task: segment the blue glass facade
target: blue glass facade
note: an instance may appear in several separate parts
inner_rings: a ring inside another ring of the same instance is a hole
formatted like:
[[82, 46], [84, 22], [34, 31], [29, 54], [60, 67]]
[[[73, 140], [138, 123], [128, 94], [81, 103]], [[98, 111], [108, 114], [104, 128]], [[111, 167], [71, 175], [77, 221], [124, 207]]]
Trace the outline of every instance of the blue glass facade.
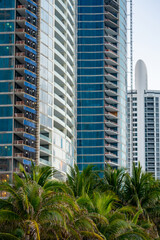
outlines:
[[36, 138], [35, 134], [36, 122], [36, 109], [37, 95], [36, 91], [37, 87], [37, 49], [37, 5], [36, 0], [26, 0], [22, 1], [14, 0], [13, 1], [7, 0], [2, 0], [0, 3], [0, 174], [0, 181], [11, 179], [13, 172], [18, 170], [19, 162], [23, 164], [30, 164], [30, 159], [35, 160], [35, 142]]
[[89, 164], [94, 164], [98, 170], [102, 170], [105, 168], [105, 164], [108, 163], [115, 167], [119, 165], [126, 166], [126, 80], [126, 1], [124, 0], [115, 1], [101, 0], [78, 0], [78, 37], [77, 80], [77, 160], [80, 171]]

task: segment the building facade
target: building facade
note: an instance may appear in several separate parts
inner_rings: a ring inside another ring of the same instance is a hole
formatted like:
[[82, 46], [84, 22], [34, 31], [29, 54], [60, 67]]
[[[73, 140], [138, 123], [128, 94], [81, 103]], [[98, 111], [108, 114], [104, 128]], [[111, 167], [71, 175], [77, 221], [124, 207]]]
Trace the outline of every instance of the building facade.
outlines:
[[138, 60], [136, 64], [135, 73], [135, 89], [132, 93], [128, 91], [128, 167], [131, 175], [132, 173], [132, 162], [135, 162], [136, 165], [140, 162], [143, 171], [152, 173], [155, 177], [160, 179], [160, 155], [159, 151], [160, 147], [160, 127], [159, 129], [160, 123], [160, 91], [156, 91], [148, 90], [147, 68], [145, 64], [142, 60]]
[[13, 172], [19, 171], [19, 163], [21, 163], [28, 169], [32, 159], [38, 164], [53, 166], [61, 173], [62, 177], [69, 169], [68, 165], [73, 165], [76, 158], [75, 121], [76, 108], [75, 101], [75, 2], [70, 0], [63, 1], [61, 0], [45, 0], [41, 1], [35, 0], [2, 0], [0, 3], [0, 181], [11, 180]]
[[126, 0], [115, 0], [111, 1], [107, 0], [78, 0], [78, 36], [77, 45], [78, 43], [77, 72], [77, 161], [80, 171], [89, 164], [95, 165], [97, 170], [104, 170], [106, 162], [115, 167], [122, 166], [126, 167], [126, 119], [127, 121], [126, 108], [127, 93], [126, 91], [127, 85], [126, 74], [127, 70], [126, 61]]

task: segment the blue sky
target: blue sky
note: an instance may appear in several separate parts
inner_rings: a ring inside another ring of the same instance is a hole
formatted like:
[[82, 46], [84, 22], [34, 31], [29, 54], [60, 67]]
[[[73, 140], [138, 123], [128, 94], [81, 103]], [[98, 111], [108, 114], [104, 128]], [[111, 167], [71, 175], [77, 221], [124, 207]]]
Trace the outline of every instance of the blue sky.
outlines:
[[148, 85], [149, 89], [156, 90], [160, 90], [160, 0], [133, 0], [133, 45], [134, 49], [133, 53], [134, 59], [134, 67], [135, 69], [135, 64], [138, 59], [142, 59], [146, 64], [148, 72]]

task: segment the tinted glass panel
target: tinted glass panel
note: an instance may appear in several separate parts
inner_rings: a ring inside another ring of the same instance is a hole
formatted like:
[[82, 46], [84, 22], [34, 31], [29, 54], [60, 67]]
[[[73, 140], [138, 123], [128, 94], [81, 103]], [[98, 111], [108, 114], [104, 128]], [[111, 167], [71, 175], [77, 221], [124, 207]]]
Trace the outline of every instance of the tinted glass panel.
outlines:
[[0, 156], [12, 156], [12, 147], [10, 146], [0, 146]]
[[103, 122], [104, 120], [104, 119], [103, 115], [98, 115], [100, 116], [78, 116], [77, 119], [78, 122]]
[[78, 9], [78, 13], [103, 13], [104, 10], [103, 9], [105, 8], [101, 7], [79, 7]]
[[0, 68], [13, 68], [14, 64], [14, 58], [0, 58]]
[[103, 1], [105, 0], [97, 0], [99, 1], [95, 0], [86, 0], [88, 1], [84, 0], [78, 0], [78, 5], [85, 6], [86, 5], [87, 6], [92, 5], [90, 6], [95, 5], [103, 5]]
[[12, 124], [13, 120], [11, 119], [0, 119], [0, 131], [4, 132], [5, 131], [12, 131]]
[[14, 31], [14, 22], [0, 22], [0, 32], [10, 32]]
[[104, 138], [104, 132], [103, 131], [99, 132], [88, 132], [84, 131], [86, 132], [77, 132], [77, 138], [97, 138], [95, 139], [100, 138]]
[[0, 34], [0, 44], [14, 43], [14, 35], [12, 34]]
[[93, 77], [88, 76], [82, 77], [83, 76], [79, 77], [78, 76], [78, 81], [77, 79], [78, 83], [103, 83], [104, 79], [103, 81], [103, 75], [102, 77], [100, 76], [95, 76], [97, 77], [91, 76]]
[[83, 68], [92, 67], [103, 67], [104, 63], [103, 61], [78, 61], [78, 67], [83, 67], [81, 68], [85, 67]]
[[2, 117], [6, 117], [13, 116], [13, 108], [11, 107], [0, 107], [0, 116]]
[[15, 1], [13, 0], [0, 0], [0, 8], [14, 8], [15, 6]]
[[89, 39], [89, 37], [85, 38], [79, 37], [78, 40], [78, 44], [103, 44], [103, 38], [97, 38], [99, 37], [93, 38], [90, 37]]
[[102, 84], [78, 84], [77, 88], [78, 86], [78, 91], [81, 91], [79, 90], [84, 91], [92, 91], [99, 90], [103, 90], [104, 85]]
[[77, 106], [103, 106], [104, 105], [104, 101], [102, 100], [78, 100], [77, 102]]
[[12, 70], [0, 70], [0, 80], [13, 80], [14, 76], [14, 71]]
[[78, 125], [77, 128], [79, 130], [103, 130], [104, 128], [104, 124], [102, 123], [98, 124], [76, 124]]
[[5, 95], [1, 94], [0, 97], [0, 105], [8, 104], [12, 104], [12, 96], [10, 95]]
[[102, 21], [104, 19], [103, 14], [99, 14], [93, 15], [92, 14], [88, 15], [84, 14], [86, 15], [81, 14], [83, 15], [78, 15], [78, 21]]
[[78, 92], [78, 99], [90, 99], [99, 98], [103, 98], [104, 97], [104, 93], [102, 92]]
[[94, 29], [99, 28], [99, 29], [104, 27], [104, 23], [102, 22], [79, 22], [78, 24], [78, 28], [88, 29], [91, 28], [89, 29]]
[[14, 47], [12, 46], [0, 46], [0, 56], [10, 56], [14, 55]]
[[0, 10], [0, 20], [13, 20], [14, 19], [14, 15], [15, 11], [13, 10]]
[[0, 92], [12, 92], [13, 90], [13, 83], [9, 82], [0, 82]]
[[11, 134], [6, 134], [2, 133], [4, 134], [0, 134], [0, 144], [11, 144], [12, 142], [12, 134], [10, 133]]
[[78, 36], [103, 36], [104, 35], [104, 31], [102, 30], [78, 30]]
[[78, 69], [78, 75], [103, 75], [103, 68], [98, 69], [100, 68], [96, 69]]
[[82, 154], [104, 154], [104, 148], [78, 148], [77, 150], [77, 154], [81, 155]]
[[99, 52], [103, 51], [104, 48], [103, 45], [92, 45], [94, 46], [90, 45], [85, 45], [87, 46], [83, 45], [79, 45], [78, 48], [78, 52]]
[[104, 57], [103, 53], [78, 53], [78, 59], [101, 59], [101, 61]]
[[78, 156], [77, 158], [77, 162], [80, 163], [84, 162], [85, 163], [91, 163], [104, 162], [104, 156], [102, 155], [100, 156]]
[[104, 144], [104, 140], [102, 139], [98, 139], [94, 140], [78, 140], [77, 142], [77, 146], [103, 146]]
[[102, 108], [78, 108], [77, 111], [78, 114], [103, 114], [104, 113], [104, 109]]

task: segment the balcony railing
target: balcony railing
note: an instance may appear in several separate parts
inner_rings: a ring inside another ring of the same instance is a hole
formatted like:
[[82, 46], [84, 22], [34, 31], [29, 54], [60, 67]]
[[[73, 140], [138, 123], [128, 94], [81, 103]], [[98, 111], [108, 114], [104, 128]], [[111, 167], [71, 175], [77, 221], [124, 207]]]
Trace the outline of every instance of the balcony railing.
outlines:
[[25, 80], [25, 78], [23, 77], [17, 77], [14, 79], [19, 80]]
[[16, 101], [16, 105], [24, 105], [24, 101]]
[[24, 132], [24, 128], [15, 128], [14, 131], [17, 132]]
[[14, 31], [17, 32], [25, 32], [25, 29], [23, 28], [18, 28]]
[[15, 68], [21, 68], [21, 69], [25, 67], [25, 65], [23, 64], [19, 64], [15, 65]]
[[15, 92], [23, 93], [24, 91], [24, 89], [15, 89]]
[[19, 144], [17, 145], [21, 144], [24, 144], [24, 141], [22, 140], [16, 140], [15, 139], [14, 144]]
[[23, 118], [24, 117], [24, 113], [15, 113], [14, 116], [17, 117]]
[[23, 17], [17, 17], [16, 20], [25, 20], [27, 18]]
[[25, 41], [23, 40], [19, 41], [16, 41], [16, 44], [25, 44]]

